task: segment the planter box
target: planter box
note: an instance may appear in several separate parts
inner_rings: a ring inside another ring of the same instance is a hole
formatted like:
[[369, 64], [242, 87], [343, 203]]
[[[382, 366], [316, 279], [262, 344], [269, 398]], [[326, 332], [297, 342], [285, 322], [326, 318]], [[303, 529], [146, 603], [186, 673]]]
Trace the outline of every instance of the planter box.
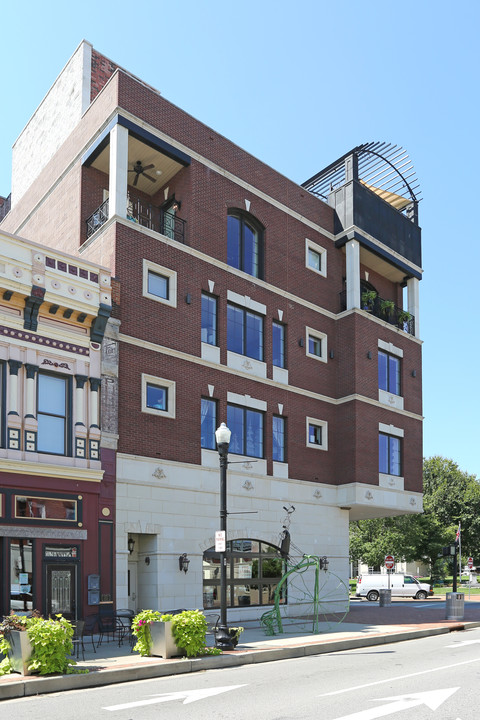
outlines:
[[6, 633], [6, 638], [10, 645], [10, 649], [8, 655], [12, 666], [12, 670], [23, 675], [30, 675], [31, 671], [28, 670], [28, 666], [32, 653], [32, 647], [26, 631], [13, 630]]
[[176, 656], [181, 656], [186, 655], [184, 651], [176, 646], [172, 631], [172, 622], [155, 621], [150, 624], [150, 630], [152, 642], [151, 655], [155, 656], [159, 656], [167, 659]]

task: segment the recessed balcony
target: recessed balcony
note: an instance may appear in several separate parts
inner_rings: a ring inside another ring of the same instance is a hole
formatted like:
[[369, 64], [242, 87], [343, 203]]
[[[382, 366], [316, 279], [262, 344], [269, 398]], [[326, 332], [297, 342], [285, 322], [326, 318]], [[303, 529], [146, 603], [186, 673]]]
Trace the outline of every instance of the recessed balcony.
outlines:
[[[362, 293], [361, 306], [363, 310], [384, 321], [411, 335], [415, 335], [415, 317], [405, 310], [395, 305], [393, 301], [384, 299], [373, 293]], [[340, 292], [340, 312], [347, 310], [346, 299], [346, 291]]]
[[[186, 231], [186, 221], [176, 216], [174, 212], [165, 210], [129, 193], [127, 200], [127, 208], [126, 215], [127, 219], [142, 226], [160, 233], [180, 243], [185, 243]], [[95, 232], [108, 220], [109, 210], [109, 202], [107, 198], [87, 219], [86, 222], [86, 235], [88, 239]]]

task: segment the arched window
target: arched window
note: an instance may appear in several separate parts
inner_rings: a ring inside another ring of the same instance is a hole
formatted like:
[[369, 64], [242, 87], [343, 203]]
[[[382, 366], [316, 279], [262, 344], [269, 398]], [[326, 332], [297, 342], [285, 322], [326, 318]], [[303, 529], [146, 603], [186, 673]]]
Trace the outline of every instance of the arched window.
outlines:
[[[278, 547], [261, 541], [241, 538], [227, 542], [226, 548], [227, 568], [227, 606], [232, 607], [244, 606], [273, 605], [275, 590], [285, 572], [285, 562]], [[220, 554], [212, 547], [204, 552], [203, 561], [203, 588], [204, 608], [220, 608]], [[286, 586], [284, 585], [280, 602], [286, 603]]]
[[227, 228], [227, 264], [258, 278], [263, 278], [263, 259], [264, 231], [262, 226], [250, 215], [239, 210], [229, 210]]

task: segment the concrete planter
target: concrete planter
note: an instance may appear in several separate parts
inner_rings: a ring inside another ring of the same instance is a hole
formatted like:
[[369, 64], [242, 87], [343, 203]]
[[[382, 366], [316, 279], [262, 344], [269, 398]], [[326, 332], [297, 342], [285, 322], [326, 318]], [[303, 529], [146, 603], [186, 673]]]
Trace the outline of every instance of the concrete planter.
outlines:
[[5, 634], [5, 636], [10, 645], [8, 656], [12, 666], [13, 671], [26, 676], [32, 674], [28, 669], [28, 665], [30, 661], [32, 653], [32, 647], [26, 631], [12, 630]]
[[155, 656], [159, 656], [167, 659], [172, 657], [185, 655], [185, 651], [182, 649], [177, 647], [173, 635], [171, 621], [164, 622], [162, 621], [155, 621], [150, 624], [150, 630], [152, 642], [151, 655]]

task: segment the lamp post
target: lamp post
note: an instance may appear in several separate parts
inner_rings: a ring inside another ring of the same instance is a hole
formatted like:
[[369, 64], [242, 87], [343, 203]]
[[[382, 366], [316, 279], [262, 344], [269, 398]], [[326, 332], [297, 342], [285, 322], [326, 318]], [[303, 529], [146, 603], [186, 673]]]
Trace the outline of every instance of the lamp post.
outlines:
[[[227, 478], [228, 452], [231, 435], [231, 432], [224, 422], [220, 426], [216, 431], [215, 436], [219, 453], [220, 471], [220, 528], [223, 533], [226, 548], [227, 510]], [[223, 650], [234, 650], [231, 638], [228, 631], [227, 620], [227, 581], [226, 554], [224, 549], [220, 556], [221, 569], [220, 580], [220, 625], [216, 632], [216, 646]]]

